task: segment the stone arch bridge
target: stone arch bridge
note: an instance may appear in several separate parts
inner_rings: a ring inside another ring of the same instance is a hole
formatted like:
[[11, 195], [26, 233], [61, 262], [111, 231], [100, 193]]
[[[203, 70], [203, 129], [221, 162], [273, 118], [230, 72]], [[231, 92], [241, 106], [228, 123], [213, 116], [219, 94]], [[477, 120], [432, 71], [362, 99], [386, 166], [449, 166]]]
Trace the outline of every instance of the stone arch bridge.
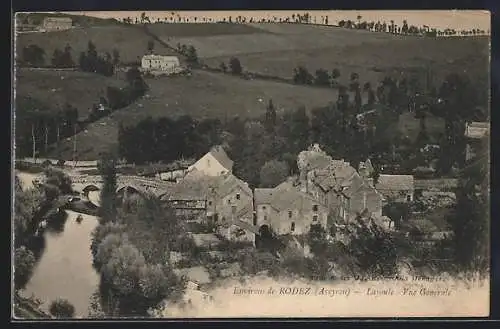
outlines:
[[[165, 193], [172, 183], [165, 182], [133, 176], [117, 176], [117, 192], [119, 192], [125, 188], [130, 188], [140, 193], [151, 193], [158, 196]], [[72, 176], [72, 186], [74, 191], [82, 193], [87, 190], [91, 189], [96, 190], [101, 190], [103, 183], [101, 176]]]

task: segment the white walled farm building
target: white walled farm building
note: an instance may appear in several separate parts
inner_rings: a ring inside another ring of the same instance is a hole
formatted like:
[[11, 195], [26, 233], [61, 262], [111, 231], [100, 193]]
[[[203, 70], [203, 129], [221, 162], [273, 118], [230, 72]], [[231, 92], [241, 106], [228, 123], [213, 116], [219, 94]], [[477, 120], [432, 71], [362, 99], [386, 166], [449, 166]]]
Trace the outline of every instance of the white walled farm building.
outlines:
[[179, 61], [178, 57], [174, 56], [170, 56], [156, 55], [150, 54], [142, 56], [141, 65], [141, 69], [146, 72], [160, 72], [170, 74], [174, 73], [178, 73], [181, 69], [180, 61]]

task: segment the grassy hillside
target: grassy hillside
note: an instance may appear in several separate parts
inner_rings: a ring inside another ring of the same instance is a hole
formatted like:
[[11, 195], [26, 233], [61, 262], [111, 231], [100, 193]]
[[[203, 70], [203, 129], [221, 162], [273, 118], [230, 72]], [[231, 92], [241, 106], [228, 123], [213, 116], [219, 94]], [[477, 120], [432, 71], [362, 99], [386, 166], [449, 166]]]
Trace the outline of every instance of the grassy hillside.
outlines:
[[[241, 117], [256, 117], [265, 113], [268, 100], [272, 98], [279, 113], [287, 109], [295, 109], [302, 105], [310, 109], [317, 106], [322, 106], [336, 99], [337, 95], [333, 90], [301, 86], [293, 86], [286, 84], [268, 81], [246, 80], [236, 77], [200, 71], [195, 71], [191, 77], [164, 78], [146, 80], [151, 89], [145, 97], [128, 107], [115, 112], [111, 115], [92, 124], [77, 136], [80, 160], [95, 159], [99, 153], [116, 147], [119, 121], [126, 125], [136, 123], [140, 120], [149, 116], [154, 117], [168, 116], [173, 117], [188, 114], [196, 118], [231, 118], [237, 115]], [[54, 157], [60, 151], [64, 158], [70, 158], [72, 153], [72, 141], [66, 141], [53, 153]]]
[[[49, 111], [56, 111], [61, 109], [68, 103], [77, 108], [79, 112], [80, 117], [86, 117], [91, 106], [98, 102], [101, 96], [106, 96], [106, 89], [108, 86], [121, 87], [125, 86], [125, 82], [112, 77], [106, 77], [101, 75], [83, 72], [73, 71], [43, 71], [27, 69], [21, 69], [16, 71], [16, 104], [23, 100], [32, 99], [43, 103]], [[20, 112], [24, 108], [19, 108]]]
[[217, 66], [222, 62], [228, 63], [230, 57], [237, 56], [245, 70], [283, 77], [291, 77], [296, 66], [304, 65], [312, 72], [320, 68], [331, 70], [337, 67], [341, 73], [340, 81], [346, 83], [351, 72], [359, 73], [361, 81], [375, 83], [388, 74], [398, 74], [403, 70], [410, 68], [421, 72], [423, 77], [426, 65], [430, 67], [437, 84], [447, 73], [458, 70], [468, 72], [473, 80], [478, 80], [488, 86], [489, 41], [487, 37], [426, 38], [422, 37], [399, 36], [383, 33], [375, 33], [367, 31], [350, 30], [327, 26], [312, 26], [293, 24], [253, 24], [251, 26], [270, 33], [259, 33], [234, 35], [177, 36], [171, 35], [166, 39], [162, 38], [161, 25], [155, 30], [158, 36], [173, 45], [178, 43], [194, 45], [206, 65]]
[[212, 36], [235, 35], [262, 34], [268, 34], [273, 32], [262, 29], [257, 26], [253, 26], [241, 24], [233, 24], [225, 23], [227, 24], [201, 23], [197, 24], [185, 23], [156, 23], [154, 24], [146, 24], [149, 30], [160, 38], [179, 37], [208, 37]]
[[[126, 63], [140, 59], [147, 51], [147, 45], [150, 38], [146, 36], [144, 32], [140, 27], [125, 25], [112, 25], [110, 26], [97, 26], [81, 28], [77, 28], [70, 30], [45, 33], [31, 33], [17, 34], [16, 38], [17, 54], [19, 56], [23, 48], [32, 44], [37, 45], [45, 50], [45, 60], [46, 64], [50, 63], [54, 50], [57, 49], [63, 50], [67, 43], [72, 47], [72, 54], [73, 60], [77, 63], [81, 52], [87, 52], [88, 42], [91, 41], [95, 44], [98, 52], [102, 54], [108, 52], [112, 54], [114, 48], [119, 51], [121, 61]], [[154, 50], [159, 54], [166, 55], [172, 54], [172, 51], [157, 43]]]
[[[347, 81], [351, 72], [359, 73], [361, 83], [369, 81], [376, 85], [383, 76], [410, 70], [421, 72], [424, 79], [425, 67], [429, 66], [437, 85], [448, 72], [467, 72], [483, 95], [483, 101], [487, 102], [489, 43], [487, 38], [432, 38], [407, 37], [322, 26], [312, 26], [293, 24], [149, 24], [149, 31], [173, 47], [178, 43], [195, 46], [202, 61], [212, 66], [216, 66], [234, 56], [238, 57], [245, 70], [290, 78], [296, 65], [305, 65], [311, 73], [320, 68], [340, 70], [343, 84]], [[236, 115], [250, 117], [264, 114], [266, 102], [272, 98], [279, 111], [288, 108], [293, 109], [303, 105], [309, 109], [327, 104], [338, 97], [335, 90], [258, 80], [246, 80], [228, 75], [195, 70], [191, 77], [147, 79], [150, 90], [143, 99], [91, 125], [77, 136], [80, 158], [94, 160], [101, 151], [116, 148], [118, 123], [132, 124], [148, 116], [156, 117], [188, 114], [196, 118], [215, 117], [222, 119]], [[44, 48], [49, 62], [54, 49], [63, 48], [68, 43], [72, 46], [75, 61], [80, 51], [86, 51], [89, 39], [95, 43], [99, 52], [111, 52], [116, 48], [120, 53], [123, 62], [135, 61], [146, 52], [150, 38], [141, 27], [116, 24], [107, 26], [83, 28], [60, 32], [23, 34], [18, 36], [17, 47], [36, 44]], [[118, 79], [77, 72], [22, 71], [17, 78], [17, 96], [30, 97], [44, 103], [57, 105], [68, 102], [80, 109], [80, 115], [102, 96], [109, 85], [121, 86], [124, 82]], [[400, 121], [400, 129], [413, 136], [418, 132], [418, 122], [410, 117]], [[62, 152], [63, 157], [71, 158], [72, 142], [65, 141], [52, 155]], [[159, 54], [172, 54], [172, 50], [155, 42], [155, 52]], [[435, 127], [438, 131], [443, 124], [437, 120]], [[434, 129], [434, 123], [429, 123], [427, 128]]]

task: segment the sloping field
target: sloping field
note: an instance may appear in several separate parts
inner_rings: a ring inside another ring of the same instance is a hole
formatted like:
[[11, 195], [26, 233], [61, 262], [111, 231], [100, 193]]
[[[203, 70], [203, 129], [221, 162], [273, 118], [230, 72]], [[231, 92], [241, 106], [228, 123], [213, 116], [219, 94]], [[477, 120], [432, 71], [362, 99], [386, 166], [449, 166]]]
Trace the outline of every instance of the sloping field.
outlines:
[[[19, 101], [23, 99], [33, 99], [39, 101], [47, 106], [46, 110], [52, 111], [56, 111], [64, 108], [65, 104], [68, 103], [77, 108], [81, 117], [85, 117], [93, 104], [98, 103], [101, 96], [106, 97], [106, 89], [108, 86], [121, 87], [125, 86], [125, 82], [112, 77], [106, 77], [101, 75], [76, 71], [57, 71], [43, 70], [19, 69], [16, 73], [16, 104], [19, 105]], [[18, 111], [23, 111], [22, 106]]]
[[[147, 44], [150, 39], [139, 26], [117, 25], [111, 25], [109, 26], [100, 26], [80, 28], [75, 28], [71, 30], [42, 33], [17, 34], [16, 39], [17, 51], [17, 55], [20, 55], [23, 48], [32, 44], [37, 45], [45, 50], [45, 58], [46, 64], [50, 63], [54, 50], [57, 49], [63, 50], [67, 43], [72, 47], [72, 54], [73, 60], [77, 63], [81, 52], [87, 52], [88, 42], [91, 41], [95, 44], [98, 52], [102, 54], [108, 52], [112, 54], [114, 49], [119, 50], [121, 62], [126, 62], [136, 61], [147, 52]], [[173, 54], [172, 51], [164, 47], [157, 43], [154, 50], [159, 54], [166, 55]]]
[[237, 56], [245, 70], [283, 77], [292, 77], [293, 69], [299, 65], [305, 65], [313, 74], [316, 69], [323, 68], [329, 71], [337, 67], [341, 73], [340, 81], [344, 83], [348, 81], [351, 72], [359, 73], [361, 81], [376, 83], [387, 74], [393, 74], [408, 67], [423, 71], [426, 66], [430, 67], [437, 84], [448, 73], [457, 69], [467, 71], [473, 79], [488, 80], [489, 39], [485, 37], [430, 38], [401, 36], [366, 31], [350, 30], [327, 26], [311, 26], [295, 24], [252, 24], [252, 26], [271, 33], [266, 34], [224, 35], [179, 37], [173, 36], [167, 41], [173, 45], [179, 43], [195, 46], [204, 63], [213, 66], [218, 66], [222, 61], [227, 64], [231, 57]]
[[262, 29], [257, 26], [253, 26], [241, 24], [227, 24], [201, 23], [197, 24], [185, 23], [156, 23], [147, 25], [148, 29], [160, 38], [171, 37], [206, 37], [224, 35], [243, 35], [259, 33], [272, 33], [272, 32]]
[[[146, 80], [151, 89], [146, 96], [132, 105], [116, 112], [90, 125], [87, 130], [78, 134], [77, 139], [80, 160], [95, 160], [100, 152], [117, 147], [117, 136], [119, 121], [126, 125], [135, 123], [149, 116], [154, 117], [173, 117], [188, 114], [196, 118], [218, 118], [222, 120], [231, 118], [237, 115], [241, 117], [255, 117], [265, 113], [267, 102], [272, 99], [279, 112], [304, 106], [308, 109], [319, 106], [323, 106], [337, 99], [335, 91], [327, 89], [292, 85], [268, 81], [246, 80], [229, 75], [225, 75], [200, 71], [195, 71], [191, 77], [164, 78]], [[72, 141], [64, 141], [60, 148], [64, 158], [71, 158], [72, 146]]]

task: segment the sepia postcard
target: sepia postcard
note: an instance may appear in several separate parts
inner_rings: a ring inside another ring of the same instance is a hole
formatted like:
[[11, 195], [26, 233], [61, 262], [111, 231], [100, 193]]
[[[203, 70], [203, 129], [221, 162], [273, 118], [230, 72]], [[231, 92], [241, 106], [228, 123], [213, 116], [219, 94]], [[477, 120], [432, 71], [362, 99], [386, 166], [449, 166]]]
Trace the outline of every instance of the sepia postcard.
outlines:
[[411, 317], [487, 317], [490, 312], [490, 178], [489, 174], [490, 98], [490, 13], [486, 11], [362, 11], [302, 11], [20, 12], [15, 14], [13, 127], [16, 135], [13, 143], [12, 316], [15, 320], [137, 318], [282, 318], [313, 317], [346, 318]]

